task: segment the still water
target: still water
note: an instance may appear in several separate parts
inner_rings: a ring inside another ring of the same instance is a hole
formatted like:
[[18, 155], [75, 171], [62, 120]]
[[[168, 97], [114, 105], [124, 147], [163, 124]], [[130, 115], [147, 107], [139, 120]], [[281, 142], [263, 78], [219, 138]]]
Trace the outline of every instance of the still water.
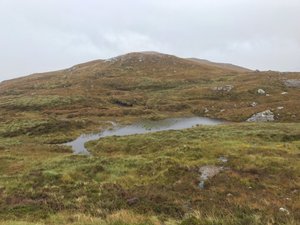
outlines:
[[113, 128], [102, 131], [98, 133], [90, 134], [83, 134], [73, 141], [64, 144], [72, 147], [74, 154], [83, 154], [88, 155], [90, 154], [85, 147], [85, 143], [89, 141], [95, 140], [106, 137], [113, 136], [122, 136], [148, 133], [161, 131], [172, 130], [179, 130], [193, 127], [197, 125], [216, 125], [224, 123], [224, 121], [202, 117], [191, 117], [187, 118], [171, 118], [162, 120], [154, 121], [150, 121], [146, 120], [142, 121], [129, 125], [119, 126], [114, 124]]

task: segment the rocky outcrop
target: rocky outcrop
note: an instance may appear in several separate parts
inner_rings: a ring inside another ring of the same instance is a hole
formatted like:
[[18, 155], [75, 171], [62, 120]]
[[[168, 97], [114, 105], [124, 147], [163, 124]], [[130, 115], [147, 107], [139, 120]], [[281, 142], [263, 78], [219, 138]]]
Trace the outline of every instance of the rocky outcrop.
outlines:
[[224, 86], [214, 87], [213, 90], [218, 91], [229, 92], [235, 87], [232, 85], [226, 85]]
[[288, 79], [290, 80], [286, 80], [285, 79], [284, 84], [288, 87], [300, 88], [300, 79]]
[[260, 112], [253, 115], [249, 118], [248, 117], [247, 122], [265, 122], [274, 121], [275, 119], [274, 120], [274, 115], [272, 111], [268, 110], [265, 111], [261, 112]]

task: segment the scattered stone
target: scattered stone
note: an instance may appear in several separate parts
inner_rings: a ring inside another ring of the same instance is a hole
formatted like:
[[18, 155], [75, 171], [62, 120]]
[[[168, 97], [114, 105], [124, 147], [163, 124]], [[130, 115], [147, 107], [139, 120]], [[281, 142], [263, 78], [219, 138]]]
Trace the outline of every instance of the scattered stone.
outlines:
[[250, 105], [253, 107], [257, 106], [257, 103], [256, 102], [252, 102]]
[[78, 67], [74, 66], [66, 70], [69, 72], [71, 72], [77, 69], [77, 68]]
[[280, 94], [284, 95], [288, 94], [288, 92], [283, 92]]
[[211, 165], [207, 165], [209, 166], [204, 166], [200, 167], [199, 171], [201, 174], [200, 179], [199, 186], [202, 190], [204, 188], [204, 184], [206, 180], [215, 176], [220, 173], [223, 169], [223, 167], [219, 167]]
[[202, 180], [198, 183], [200, 184], [198, 185], [200, 189], [204, 189], [204, 180]]
[[262, 95], [266, 93], [263, 89], [259, 89], [258, 88], [257, 93]]
[[230, 192], [229, 194], [228, 192], [227, 197], [232, 197], [233, 196]]
[[288, 87], [300, 88], [300, 79], [288, 79], [290, 80], [286, 80], [285, 79], [284, 84]]
[[221, 109], [220, 112], [224, 112], [225, 110], [226, 109]]
[[285, 208], [281, 207], [280, 209], [279, 207], [279, 211], [285, 213], [287, 214], [285, 215], [289, 215], [290, 214], [289, 210], [288, 210]]
[[228, 161], [228, 159], [226, 157], [222, 156], [218, 158], [219, 161], [223, 163], [227, 163]]
[[279, 106], [281, 107], [277, 107], [278, 110], [281, 110], [285, 107]]
[[116, 62], [120, 60], [122, 60], [122, 56], [117, 56], [119, 57], [115, 57], [104, 60], [106, 62]]
[[250, 122], [263, 122], [274, 121], [274, 116], [273, 112], [269, 111], [271, 110], [265, 110], [267, 111], [260, 112], [253, 115], [245, 121]]
[[223, 86], [215, 87], [212, 89], [216, 91], [222, 91], [229, 92], [235, 87], [232, 85], [227, 85]]
[[204, 111], [206, 113], [208, 113], [209, 111], [206, 107]]

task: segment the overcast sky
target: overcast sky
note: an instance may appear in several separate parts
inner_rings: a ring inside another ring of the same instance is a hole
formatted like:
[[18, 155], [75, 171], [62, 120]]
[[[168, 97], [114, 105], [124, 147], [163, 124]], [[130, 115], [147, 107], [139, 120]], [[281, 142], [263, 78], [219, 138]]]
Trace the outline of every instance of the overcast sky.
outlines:
[[207, 59], [220, 62], [227, 62], [255, 69], [265, 70], [300, 71], [300, 0], [0, 0], [0, 81], [32, 73], [66, 68], [76, 64], [91, 60], [108, 58], [133, 51], [156, 51], [172, 54], [183, 57], [194, 57]]

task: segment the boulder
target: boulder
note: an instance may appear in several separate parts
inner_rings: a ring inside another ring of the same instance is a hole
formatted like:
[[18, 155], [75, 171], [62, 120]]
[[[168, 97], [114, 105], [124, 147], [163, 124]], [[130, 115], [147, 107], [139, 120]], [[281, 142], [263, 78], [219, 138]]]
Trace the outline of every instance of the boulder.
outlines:
[[262, 112], [260, 112], [253, 115], [245, 121], [250, 122], [263, 122], [274, 121], [274, 115], [272, 111], [268, 110]]
[[300, 88], [300, 79], [288, 79], [290, 80], [285, 80], [284, 82], [285, 86], [289, 87]]
[[215, 176], [220, 173], [223, 169], [224, 168], [212, 165], [206, 165], [208, 166], [203, 166], [199, 168], [199, 172], [201, 173], [201, 180], [207, 180], [207, 179]]

